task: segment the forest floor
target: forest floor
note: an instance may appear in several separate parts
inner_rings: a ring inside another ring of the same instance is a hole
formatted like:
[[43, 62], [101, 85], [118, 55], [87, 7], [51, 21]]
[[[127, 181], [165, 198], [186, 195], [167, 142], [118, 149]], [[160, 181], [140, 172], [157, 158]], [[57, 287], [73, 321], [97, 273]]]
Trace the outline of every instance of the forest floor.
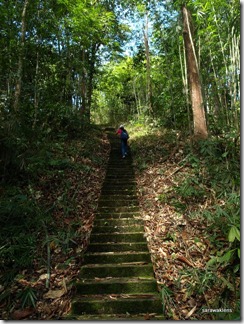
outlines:
[[[190, 153], [185, 151], [185, 142], [167, 138], [166, 134], [156, 131], [150, 136], [141, 135], [138, 128], [131, 137], [130, 143], [134, 161], [134, 166], [138, 188], [138, 196], [145, 225], [145, 234], [152, 257], [156, 278], [161, 289], [164, 313], [168, 320], [208, 320], [221, 319], [238, 318], [238, 302], [235, 292], [240, 289], [240, 281], [238, 273], [233, 278], [233, 274], [224, 263], [217, 267], [207, 267], [208, 263], [219, 250], [228, 251], [230, 245], [227, 239], [218, 228], [212, 226], [214, 221], [209, 218], [204, 218], [203, 211], [208, 210], [214, 212], [213, 204], [224, 205], [224, 201], [215, 197], [210, 188], [197, 181], [195, 161], [189, 159]], [[99, 130], [91, 132], [85, 144], [77, 140], [62, 144], [62, 149], [58, 150], [59, 157], [67, 157], [76, 167], [68, 169], [60, 176], [57, 172], [44, 174], [38, 180], [33, 188], [35, 195], [40, 203], [51, 206], [56, 202], [56, 207], [52, 215], [56, 229], [55, 233], [49, 233], [48, 248], [41, 237], [39, 250], [32, 268], [23, 269], [8, 288], [7, 295], [2, 284], [0, 288], [7, 298], [0, 298], [1, 319], [57, 320], [64, 319], [69, 312], [74, 291], [74, 285], [82, 263], [82, 256], [87, 246], [102, 185], [106, 170], [106, 165], [109, 155], [109, 143], [105, 135], [101, 136]], [[51, 254], [50, 269], [47, 266], [48, 262], [39, 261], [47, 258], [48, 250]], [[211, 313], [207, 309], [220, 309], [225, 309], [225, 312]], [[47, 270], [50, 270], [50, 277]]]
[[[221, 320], [239, 318], [239, 302], [236, 293], [240, 288], [240, 277], [230, 270], [224, 262], [214, 263], [216, 254], [224, 256], [223, 260], [227, 261], [228, 257], [223, 251], [229, 251], [231, 246], [224, 229], [226, 220], [224, 214], [220, 215], [223, 227], [219, 223], [216, 207], [228, 211], [227, 203], [222, 197], [218, 199], [215, 189], [207, 179], [209, 177], [206, 166], [186, 148], [191, 144], [179, 138], [179, 134], [173, 135], [157, 131], [150, 135], [141, 136], [139, 127], [137, 134], [133, 139], [135, 167], [139, 200], [145, 224], [145, 232], [154, 267], [156, 278], [161, 289], [162, 300], [166, 318], [170, 320]], [[235, 267], [239, 270], [239, 264], [231, 264]], [[206, 217], [209, 213], [211, 217]]]

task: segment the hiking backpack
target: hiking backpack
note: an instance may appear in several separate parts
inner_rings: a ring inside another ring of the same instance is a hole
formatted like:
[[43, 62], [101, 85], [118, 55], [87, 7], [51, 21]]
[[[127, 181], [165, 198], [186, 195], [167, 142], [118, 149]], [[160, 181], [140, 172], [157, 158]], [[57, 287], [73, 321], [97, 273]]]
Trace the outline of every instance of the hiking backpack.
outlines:
[[122, 140], [125, 140], [123, 141], [128, 140], [129, 136], [127, 132], [126, 131], [122, 131], [121, 134], [121, 136], [120, 136]]

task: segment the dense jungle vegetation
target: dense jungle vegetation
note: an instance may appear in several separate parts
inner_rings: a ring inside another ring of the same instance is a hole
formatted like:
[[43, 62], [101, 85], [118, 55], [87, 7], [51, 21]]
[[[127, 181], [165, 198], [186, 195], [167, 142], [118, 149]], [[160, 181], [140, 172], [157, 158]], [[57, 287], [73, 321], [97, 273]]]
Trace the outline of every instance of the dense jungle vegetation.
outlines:
[[[130, 133], [130, 144], [134, 160], [140, 204], [145, 223], [145, 231], [152, 256], [156, 277], [161, 288], [162, 308], [168, 320], [240, 319], [240, 3], [236, 0], [177, 0], [173, 1], [123, 0], [1, 0], [0, 5], [0, 163], [1, 174], [0, 197], [0, 310], [2, 319], [61, 319], [69, 310], [73, 287], [89, 238], [109, 155], [109, 143], [102, 125], [111, 125], [116, 128], [123, 122]], [[222, 309], [222, 311], [205, 313], [202, 309]]]

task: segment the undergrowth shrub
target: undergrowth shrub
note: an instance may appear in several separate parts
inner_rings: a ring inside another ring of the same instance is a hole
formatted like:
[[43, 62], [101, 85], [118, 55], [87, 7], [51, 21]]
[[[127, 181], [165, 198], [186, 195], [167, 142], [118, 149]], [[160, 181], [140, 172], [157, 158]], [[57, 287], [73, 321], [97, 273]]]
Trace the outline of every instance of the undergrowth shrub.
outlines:
[[41, 169], [48, 163], [53, 166], [67, 163], [64, 161], [52, 161], [52, 151], [47, 150], [48, 143], [53, 140], [60, 141], [83, 138], [90, 126], [82, 116], [77, 111], [65, 106], [51, 106], [49, 107], [43, 107], [39, 112], [36, 119], [24, 110], [17, 115], [10, 113], [5, 113], [2, 117], [2, 122], [0, 128], [0, 161], [1, 181], [6, 182], [14, 180], [23, 180], [30, 175], [28, 173], [33, 168]]
[[32, 266], [36, 248], [37, 240], [43, 220], [48, 217], [48, 214], [26, 193], [17, 188], [12, 188], [10, 193], [8, 190], [1, 199], [0, 218], [1, 237], [0, 240], [1, 250], [0, 248], [1, 269], [2, 271], [10, 268], [14, 271], [18, 272], [20, 269], [27, 268]]
[[[51, 178], [63, 178], [66, 171], [75, 167], [75, 163], [72, 162], [70, 158], [66, 157], [65, 148], [65, 141], [83, 136], [87, 128], [85, 124], [81, 122], [77, 112], [65, 107], [53, 107], [40, 109], [35, 122], [33, 116], [22, 109], [18, 115], [6, 112], [2, 116], [2, 122], [0, 128], [0, 164], [1, 182], [0, 213], [0, 226], [1, 230], [0, 245], [1, 272], [5, 273], [4, 283], [11, 281], [15, 274], [21, 269], [31, 267], [33, 263], [39, 236], [45, 237], [43, 227], [43, 223], [49, 219], [49, 212], [45, 209], [48, 208], [39, 204], [38, 197], [38, 192], [32, 191], [32, 184], [36, 183], [43, 175], [47, 176], [50, 174]], [[11, 269], [11, 273], [4, 270]]]

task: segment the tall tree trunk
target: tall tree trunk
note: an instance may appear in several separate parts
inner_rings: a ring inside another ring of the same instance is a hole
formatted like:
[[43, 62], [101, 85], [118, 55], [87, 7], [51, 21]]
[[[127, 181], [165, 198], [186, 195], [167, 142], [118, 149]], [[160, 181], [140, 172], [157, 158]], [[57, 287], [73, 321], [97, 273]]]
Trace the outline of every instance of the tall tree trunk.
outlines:
[[25, 45], [26, 22], [26, 17], [27, 9], [29, 2], [29, 0], [25, 0], [22, 13], [22, 18], [21, 37], [20, 50], [19, 57], [18, 68], [16, 85], [15, 90], [14, 98], [14, 102], [13, 106], [15, 111], [18, 111], [19, 109], [19, 101], [21, 93], [21, 88], [23, 72], [24, 49]]
[[192, 33], [190, 25], [190, 14], [188, 10], [185, 5], [182, 6], [183, 28], [183, 34], [187, 65], [187, 71], [189, 83], [191, 100], [192, 107], [193, 113], [194, 131], [194, 135], [196, 138], [200, 138], [204, 139], [208, 137], [208, 133], [207, 128], [203, 103], [203, 99], [201, 86], [198, 66], [197, 59], [194, 46], [193, 41]]
[[231, 32], [232, 36], [232, 41], [230, 45], [230, 61], [231, 63], [229, 68], [231, 77], [230, 80], [230, 84], [231, 102], [231, 110], [233, 113], [232, 120], [233, 118], [233, 126], [234, 124], [238, 130], [240, 128], [239, 117], [239, 108], [237, 104], [237, 98], [240, 98], [240, 87], [239, 82], [240, 82], [239, 78], [240, 64], [240, 53], [239, 49], [240, 45], [240, 36], [236, 36], [234, 32], [234, 27], [233, 27]]
[[146, 57], [147, 75], [147, 103], [150, 116], [151, 115], [153, 115], [152, 95], [152, 90], [151, 75], [151, 71], [150, 54], [148, 36], [148, 12], [146, 12], [145, 23], [144, 36], [144, 40]]
[[35, 81], [34, 90], [34, 108], [35, 110], [34, 115], [33, 126], [32, 124], [33, 130], [35, 128], [37, 120], [38, 109], [39, 103], [39, 48], [37, 48], [36, 61]]
[[88, 122], [90, 122], [90, 116], [92, 100], [93, 88], [93, 80], [95, 71], [96, 55], [98, 50], [100, 46], [99, 42], [98, 44], [92, 44], [91, 47], [91, 51], [89, 59], [89, 69], [88, 73], [87, 90], [87, 106], [86, 111]]
[[86, 111], [86, 98], [87, 87], [86, 80], [87, 79], [86, 72], [86, 55], [84, 47], [82, 50], [82, 62], [81, 79], [81, 95], [82, 101], [81, 114], [84, 118]]
[[182, 79], [183, 86], [184, 92], [186, 99], [187, 113], [188, 117], [188, 121], [189, 133], [191, 136], [192, 138], [192, 125], [190, 113], [189, 101], [188, 88], [187, 71], [186, 62], [185, 51], [183, 52], [184, 56], [182, 60], [181, 52], [181, 48], [179, 43], [179, 53], [181, 69]]
[[[34, 129], [36, 125], [37, 119], [38, 110], [39, 104], [39, 95], [40, 97], [39, 86], [39, 50], [40, 38], [38, 33], [37, 35], [37, 41], [36, 48], [37, 46], [36, 59], [36, 66], [35, 73], [34, 92], [34, 107], [35, 111], [34, 114], [34, 118], [32, 128]], [[40, 7], [38, 6], [37, 14], [38, 20], [39, 22], [40, 16]]]

